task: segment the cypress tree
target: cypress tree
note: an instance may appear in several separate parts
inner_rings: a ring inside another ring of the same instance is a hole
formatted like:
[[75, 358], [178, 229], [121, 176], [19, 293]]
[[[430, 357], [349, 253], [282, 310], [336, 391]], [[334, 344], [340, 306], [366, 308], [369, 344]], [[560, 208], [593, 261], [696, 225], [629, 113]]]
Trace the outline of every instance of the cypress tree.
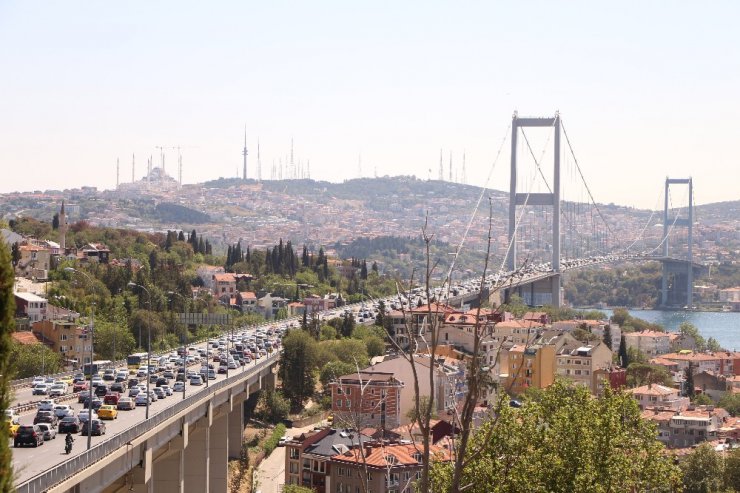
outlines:
[[695, 397], [695, 389], [693, 373], [694, 373], [693, 368], [693, 362], [690, 361], [688, 366], [685, 372], [685, 384], [686, 396], [692, 399]]
[[204, 241], [202, 236], [201, 236], [198, 241], [198, 245], [196, 253], [206, 253], [206, 249]]
[[[4, 244], [0, 244], [0, 411], [4, 414], [10, 403], [10, 392], [9, 383], [13, 377], [11, 365], [11, 334], [14, 329], [14, 323], [15, 301], [13, 293], [14, 272], [11, 266], [10, 256]], [[12, 455], [9, 447], [7, 421], [3, 418], [0, 431], [6, 438], [0, 440], [0, 492], [14, 491], [13, 482], [14, 473], [12, 463]]]
[[603, 341], [606, 346], [611, 350], [613, 349], [612, 346], [612, 334], [610, 325], [606, 325], [604, 330]]
[[178, 241], [185, 241], [184, 232], [181, 230], [178, 235]]
[[620, 341], [619, 353], [618, 351], [619, 362], [622, 368], [626, 368], [629, 364], [629, 359], [626, 344], [625, 336], [622, 333]]

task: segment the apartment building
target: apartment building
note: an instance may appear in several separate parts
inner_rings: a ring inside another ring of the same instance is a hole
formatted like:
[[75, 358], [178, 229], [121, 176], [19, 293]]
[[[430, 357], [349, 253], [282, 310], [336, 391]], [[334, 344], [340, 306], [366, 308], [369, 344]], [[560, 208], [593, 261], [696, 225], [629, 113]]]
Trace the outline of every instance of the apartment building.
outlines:
[[[359, 493], [366, 491], [363, 482], [367, 480], [367, 491], [374, 493], [415, 493], [415, 482], [421, 478], [422, 460], [421, 447], [412, 444], [400, 443], [383, 443], [373, 442], [365, 445], [362, 449], [354, 448], [340, 454], [335, 455], [331, 460], [330, 484], [332, 493]], [[443, 448], [432, 444], [429, 451], [436, 461], [450, 461], [450, 454]]]
[[708, 353], [703, 353], [685, 350], [673, 353], [669, 353], [661, 356], [663, 360], [671, 361], [677, 365], [679, 371], [685, 371], [691, 363], [694, 373], [705, 371], [720, 374], [727, 376], [731, 376], [740, 374], [740, 352], [736, 352], [724, 351]]
[[639, 332], [624, 333], [625, 342], [628, 348], [632, 348], [640, 351], [650, 357], [668, 354], [671, 350], [671, 334], [664, 332], [646, 330]]
[[650, 408], [663, 409], [677, 411], [687, 409], [690, 404], [689, 398], [680, 396], [678, 389], [656, 384], [649, 384], [629, 390], [638, 402], [640, 408], [644, 410]]
[[600, 342], [594, 345], [589, 345], [573, 340], [565, 344], [557, 351], [556, 366], [556, 374], [561, 377], [567, 378], [577, 384], [587, 387], [593, 394], [597, 394], [598, 390], [594, 376], [596, 370], [609, 367], [612, 363], [612, 352], [604, 343]]
[[392, 429], [398, 427], [401, 423], [401, 394], [404, 386], [403, 382], [396, 379], [394, 373], [365, 370], [343, 376], [330, 384], [332, 399], [332, 408], [335, 418], [335, 423], [359, 429], [370, 427], [385, 429]]
[[285, 444], [285, 484], [294, 484], [314, 489], [317, 493], [332, 492], [328, 479], [331, 468], [331, 458], [336, 455], [345, 452], [351, 448], [359, 445], [369, 438], [351, 430], [341, 430], [328, 428], [304, 433]]
[[508, 372], [505, 379], [506, 390], [515, 395], [520, 394], [530, 387], [544, 389], [554, 382], [556, 366], [555, 346], [547, 344], [536, 344], [528, 346], [515, 345], [508, 351]]
[[14, 293], [16, 305], [16, 317], [25, 317], [30, 324], [43, 320], [47, 318], [47, 312], [48, 304], [46, 299], [32, 293], [20, 292]]
[[669, 426], [671, 431], [669, 446], [677, 448], [680, 447], [690, 447], [705, 441], [710, 441], [717, 438], [718, 432], [722, 425], [722, 420], [719, 414], [713, 410], [694, 410], [679, 412], [672, 417]]
[[32, 324], [32, 332], [39, 337], [42, 341], [50, 346], [52, 350], [61, 354], [63, 359], [66, 363], [81, 366], [86, 363], [90, 363], [90, 342], [87, 335], [87, 331], [78, 325], [76, 322], [67, 320], [43, 320]]

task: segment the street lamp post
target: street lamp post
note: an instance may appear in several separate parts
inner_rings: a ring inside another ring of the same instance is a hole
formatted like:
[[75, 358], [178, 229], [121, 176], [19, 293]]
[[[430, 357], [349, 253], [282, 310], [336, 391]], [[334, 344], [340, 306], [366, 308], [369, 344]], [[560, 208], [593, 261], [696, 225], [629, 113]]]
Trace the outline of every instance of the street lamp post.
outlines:
[[[94, 309], [95, 305], [93, 302], [90, 327], [88, 331], [90, 344], [89, 382], [88, 387], [88, 420], [87, 449], [91, 449], [92, 423], [92, 405], [93, 397], [92, 384], [94, 353]], [[88, 279], [88, 281], [92, 282], [92, 277], [85, 272], [71, 267], [63, 269], [67, 272], [76, 273], [81, 275]], [[84, 367], [84, 358], [83, 360], [83, 369]]]
[[[148, 327], [147, 362], [147, 397], [146, 406], [145, 419], [149, 420], [149, 413], [151, 396], [150, 392], [151, 374], [151, 327], [149, 323]], [[129, 282], [127, 287], [137, 287], [145, 291], [147, 294], [148, 302], [147, 300], [148, 309], [151, 310], [151, 294], [147, 288], [139, 284], [133, 282]], [[139, 329], [141, 335], [141, 326]]]
[[[187, 376], [186, 363], [186, 359], [187, 351], [184, 339], [184, 336], [180, 338], [183, 345], [182, 359], [183, 361], [183, 384], [182, 399], [185, 400], [185, 393]], [[180, 297], [184, 300], [185, 318], [185, 329], [187, 332], [188, 314], [188, 301], [185, 296], [173, 291], [169, 291], [168, 294], [171, 295], [175, 295]]]

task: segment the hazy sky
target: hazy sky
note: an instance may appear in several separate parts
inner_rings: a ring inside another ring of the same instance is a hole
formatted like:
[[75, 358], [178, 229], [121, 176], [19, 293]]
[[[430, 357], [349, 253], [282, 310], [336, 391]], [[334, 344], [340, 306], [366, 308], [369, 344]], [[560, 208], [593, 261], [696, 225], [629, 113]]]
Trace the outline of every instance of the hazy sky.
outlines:
[[[363, 176], [404, 174], [437, 178], [441, 147], [447, 169], [450, 150], [458, 170], [465, 150], [468, 183], [483, 183], [513, 114], [547, 116], [559, 109], [581, 166], [597, 201], [654, 208], [665, 177], [694, 176], [697, 203], [740, 199], [737, 139], [740, 128], [740, 39], [737, 35], [740, 2], [657, 1], [613, 2], [582, 1], [458, 2], [409, 1], [209, 2], [97, 2], [0, 0], [0, 191], [71, 188], [83, 185], [113, 188], [116, 158], [121, 157], [121, 181], [131, 181], [131, 153], [136, 153], [136, 179], [144, 176], [146, 156], [159, 153], [155, 146], [183, 146], [184, 183], [235, 175], [240, 168], [244, 124], [248, 134], [250, 177], [256, 177], [256, 146], [260, 138], [263, 178], [269, 178], [272, 164], [289, 154], [291, 137], [295, 142], [295, 160], [310, 160], [311, 178], [335, 181], [356, 177], [361, 153]], [[508, 146], [494, 171], [493, 187], [508, 188]], [[176, 151], [167, 151], [168, 171], [174, 171]], [[546, 141], [531, 133], [537, 155]]]

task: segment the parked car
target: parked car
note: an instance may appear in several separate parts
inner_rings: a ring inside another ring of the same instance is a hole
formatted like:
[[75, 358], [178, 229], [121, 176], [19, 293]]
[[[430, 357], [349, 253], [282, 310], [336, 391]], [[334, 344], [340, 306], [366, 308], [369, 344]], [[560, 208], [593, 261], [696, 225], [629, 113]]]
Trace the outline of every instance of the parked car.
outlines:
[[57, 434], [57, 430], [54, 427], [47, 423], [41, 423], [37, 425], [42, 432], [45, 441], [55, 439]]
[[123, 397], [119, 399], [117, 406], [116, 406], [118, 410], [131, 410], [135, 409], [135, 404], [133, 399], [129, 397]]
[[118, 412], [115, 405], [102, 405], [98, 411], [98, 415], [99, 419], [107, 419], [112, 420], [117, 419]]
[[66, 416], [59, 422], [58, 427], [58, 431], [60, 434], [71, 433], [78, 433], [81, 428], [81, 423], [79, 419], [75, 416]]
[[14, 447], [17, 447], [25, 445], [32, 445], [36, 447], [44, 443], [43, 433], [38, 425], [21, 425], [19, 428], [14, 437]]
[[105, 435], [106, 431], [106, 426], [104, 422], [99, 419], [93, 419], [91, 422], [89, 421], [84, 422], [80, 434], [82, 435], [86, 435], [89, 433], [88, 428], [92, 422], [91, 434], [96, 436]]

